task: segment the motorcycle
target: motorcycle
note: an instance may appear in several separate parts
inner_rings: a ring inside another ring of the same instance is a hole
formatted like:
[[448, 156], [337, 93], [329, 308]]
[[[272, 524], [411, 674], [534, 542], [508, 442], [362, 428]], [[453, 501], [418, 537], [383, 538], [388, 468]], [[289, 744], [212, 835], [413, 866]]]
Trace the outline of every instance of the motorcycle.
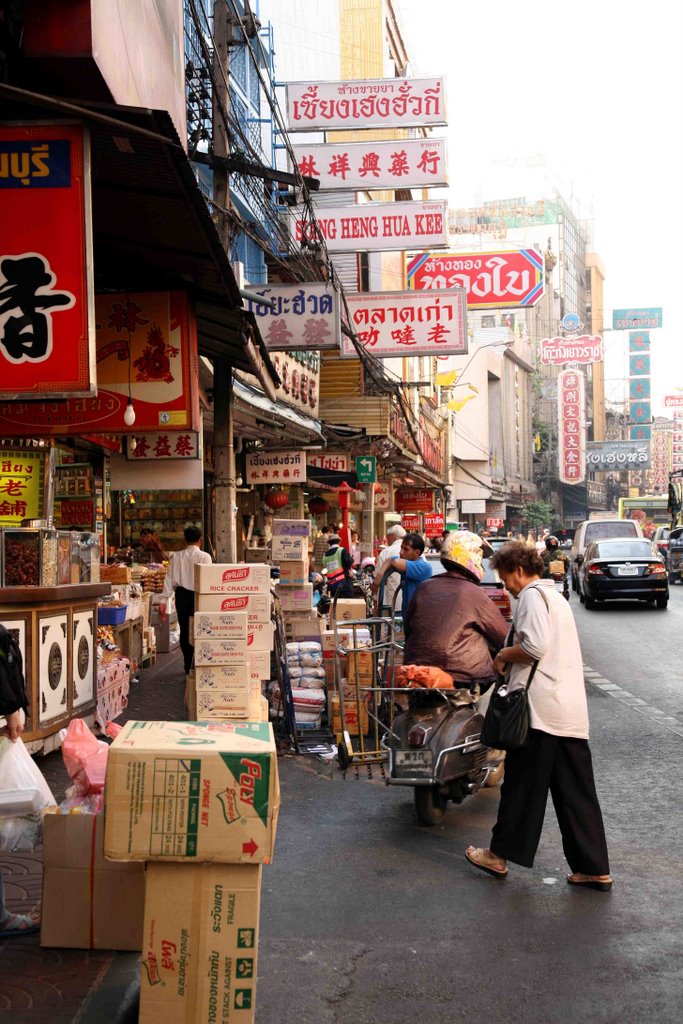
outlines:
[[404, 691], [409, 707], [397, 714], [387, 729], [381, 742], [388, 759], [387, 785], [414, 787], [415, 814], [422, 825], [433, 826], [442, 822], [449, 799], [458, 804], [485, 785], [493, 786], [500, 782], [504, 767], [504, 752], [492, 750], [479, 741], [484, 716], [478, 712], [476, 690], [457, 688], [453, 690], [413, 689]]
[[566, 600], [569, 601], [570, 596], [567, 572], [551, 572], [549, 577], [553, 580], [556, 590], [563, 595]]

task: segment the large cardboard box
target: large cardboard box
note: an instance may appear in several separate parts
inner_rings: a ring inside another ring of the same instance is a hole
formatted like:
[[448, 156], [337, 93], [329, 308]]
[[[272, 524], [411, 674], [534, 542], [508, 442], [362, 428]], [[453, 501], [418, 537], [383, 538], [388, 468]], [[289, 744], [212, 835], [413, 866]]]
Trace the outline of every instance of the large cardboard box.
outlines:
[[274, 628], [272, 622], [250, 622], [247, 628], [247, 655], [251, 656], [252, 652], [257, 651], [272, 651], [274, 644]]
[[281, 562], [279, 566], [280, 571], [279, 586], [297, 586], [309, 582], [309, 562], [307, 558], [303, 560], [287, 561]]
[[307, 519], [288, 519], [276, 517], [272, 521], [271, 527], [273, 536], [299, 536], [307, 538], [311, 536], [311, 522]]
[[198, 612], [246, 612], [248, 616], [248, 621], [269, 621], [271, 617], [272, 599], [270, 593], [265, 594], [206, 594], [198, 593], [195, 598], [196, 616]]
[[279, 563], [285, 561], [301, 561], [308, 560], [308, 538], [303, 536], [273, 536], [272, 541], [272, 557], [274, 562]]
[[141, 961], [140, 1024], [183, 1024], [214, 1021], [235, 1024], [250, 1024], [254, 1020], [257, 965], [261, 867], [249, 865], [191, 865], [150, 864], [147, 871], [143, 951]]
[[268, 595], [270, 591], [271, 579], [269, 565], [247, 564], [215, 564], [195, 564], [194, 589], [197, 594], [225, 594], [240, 595], [259, 594]]
[[[358, 723], [358, 706], [356, 700], [344, 700], [344, 712], [346, 728], [350, 735], [355, 736], [359, 734]], [[339, 696], [333, 695], [328, 706], [332, 722], [332, 732], [341, 733], [342, 727]], [[363, 736], [369, 732], [369, 719], [367, 707], [361, 703], [361, 721]]]
[[44, 817], [43, 878], [41, 946], [67, 948], [127, 950], [136, 951], [142, 949], [145, 868], [143, 864], [105, 861], [103, 851], [104, 815], [49, 815]]
[[205, 689], [235, 689], [248, 690], [252, 674], [252, 667], [248, 659], [243, 662], [227, 665], [197, 666], [194, 671], [195, 685], [198, 690]]
[[196, 691], [196, 717], [198, 721], [213, 719], [229, 720], [238, 719], [249, 721], [261, 721], [261, 710], [260, 706], [261, 690], [259, 681], [256, 685], [252, 684], [248, 690], [218, 690], [214, 689], [206, 690], [200, 689]]
[[336, 603], [333, 602], [330, 612], [330, 619], [331, 625], [335, 620], [339, 623], [350, 620], [361, 620], [367, 618], [367, 606], [365, 600], [361, 598], [339, 598]]
[[271, 676], [271, 651], [250, 651], [248, 657], [251, 672], [261, 680], [269, 680]]
[[313, 595], [313, 586], [310, 582], [298, 587], [282, 587], [278, 586], [277, 593], [280, 600], [281, 609], [285, 613], [297, 613], [301, 612], [306, 613], [312, 609]]
[[237, 639], [247, 640], [247, 611], [225, 612], [195, 612], [193, 619], [193, 633], [195, 640], [206, 638]]
[[195, 639], [194, 650], [194, 660], [197, 667], [209, 665], [225, 665], [245, 662], [248, 656], [246, 639], [211, 638]]
[[302, 641], [321, 642], [321, 634], [325, 625], [325, 620], [314, 611], [306, 613], [288, 614], [284, 620], [286, 641]]
[[276, 751], [271, 725], [253, 722], [128, 722], [110, 746], [105, 787], [105, 855], [116, 860], [157, 860], [236, 863], [268, 862], [272, 857], [280, 798]]
[[358, 651], [349, 653], [346, 658], [345, 674], [350, 682], [357, 683], [361, 686], [373, 686], [373, 670], [374, 656], [372, 651]]

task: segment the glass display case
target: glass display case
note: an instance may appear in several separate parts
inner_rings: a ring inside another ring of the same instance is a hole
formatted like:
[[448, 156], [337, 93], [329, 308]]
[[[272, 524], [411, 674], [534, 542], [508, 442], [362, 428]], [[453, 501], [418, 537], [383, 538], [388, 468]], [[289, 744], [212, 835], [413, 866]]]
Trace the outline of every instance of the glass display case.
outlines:
[[17, 529], [7, 528], [2, 530], [2, 586], [34, 586], [53, 587], [58, 585], [58, 535], [56, 530], [43, 528], [23, 528]]

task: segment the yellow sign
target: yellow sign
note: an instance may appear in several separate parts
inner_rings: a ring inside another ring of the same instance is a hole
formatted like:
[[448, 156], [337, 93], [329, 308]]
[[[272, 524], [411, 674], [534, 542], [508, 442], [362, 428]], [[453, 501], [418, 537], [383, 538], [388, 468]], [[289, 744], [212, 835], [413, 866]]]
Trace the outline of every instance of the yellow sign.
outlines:
[[0, 527], [20, 527], [23, 519], [37, 519], [46, 518], [44, 506], [45, 494], [45, 460], [48, 453], [44, 451], [20, 450], [0, 450]]

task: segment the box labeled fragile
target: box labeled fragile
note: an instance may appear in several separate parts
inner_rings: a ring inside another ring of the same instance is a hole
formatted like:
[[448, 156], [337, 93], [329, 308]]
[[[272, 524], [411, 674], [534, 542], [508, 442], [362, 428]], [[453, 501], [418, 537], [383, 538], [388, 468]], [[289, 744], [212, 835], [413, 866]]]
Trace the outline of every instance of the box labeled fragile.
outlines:
[[105, 787], [105, 856], [115, 860], [156, 860], [237, 863], [269, 862], [272, 857], [280, 798], [275, 745], [271, 725], [259, 722], [201, 721], [191, 722], [128, 722], [110, 746]]
[[260, 705], [261, 691], [259, 680], [256, 684], [252, 683], [248, 690], [219, 690], [213, 689], [196, 691], [196, 719], [200, 721], [213, 718], [224, 719], [242, 719], [250, 721], [261, 721]]
[[247, 639], [231, 639], [215, 637], [208, 638], [195, 639], [194, 650], [195, 667], [210, 665], [225, 665], [233, 663], [241, 663], [247, 660]]
[[264, 651], [269, 652], [273, 649], [274, 643], [274, 628], [272, 622], [250, 622], [247, 627], [247, 653], [250, 657], [252, 652], [259, 651]]
[[205, 689], [248, 689], [251, 681], [252, 667], [250, 661], [246, 660], [243, 662], [226, 665], [197, 666], [194, 671], [195, 686], [198, 690]]
[[271, 617], [272, 598], [270, 593], [244, 594], [239, 595], [229, 594], [204, 594], [198, 593], [195, 598], [195, 618], [198, 612], [243, 612], [247, 613], [249, 621], [269, 621]]
[[307, 558], [303, 560], [289, 561], [282, 561], [279, 566], [280, 574], [279, 580], [281, 585], [295, 586], [309, 582], [309, 562]]
[[261, 868], [256, 865], [193, 865], [149, 864], [146, 875], [145, 906], [140, 988], [140, 1024], [187, 1024], [192, 1021], [250, 1024], [254, 1021], [257, 969]]
[[[358, 704], [356, 700], [344, 700], [344, 715], [346, 730], [351, 735], [359, 735], [359, 726]], [[332, 731], [338, 734], [342, 732], [342, 723], [340, 709], [340, 701], [338, 696], [334, 695], [329, 702], [328, 709], [332, 722]], [[368, 710], [365, 704], [361, 702], [361, 722], [363, 735], [368, 734], [369, 724]]]
[[225, 612], [195, 612], [193, 620], [193, 632], [195, 641], [202, 638], [213, 638], [247, 640], [247, 611], [231, 612]]
[[286, 561], [303, 561], [308, 559], [308, 538], [303, 536], [295, 536], [283, 535], [272, 537], [272, 558], [274, 562], [279, 563]]
[[279, 598], [282, 611], [286, 613], [308, 612], [312, 609], [313, 595], [313, 586], [310, 582], [298, 587], [278, 586], [277, 593]]
[[48, 947], [139, 951], [142, 947], [145, 869], [143, 864], [106, 861], [103, 853], [104, 819], [103, 814], [53, 814], [44, 817], [43, 879], [41, 925], [41, 945]]
[[270, 566], [255, 564], [219, 564], [195, 564], [194, 571], [194, 589], [197, 594], [228, 594], [241, 595], [258, 594], [269, 595], [271, 582]]

